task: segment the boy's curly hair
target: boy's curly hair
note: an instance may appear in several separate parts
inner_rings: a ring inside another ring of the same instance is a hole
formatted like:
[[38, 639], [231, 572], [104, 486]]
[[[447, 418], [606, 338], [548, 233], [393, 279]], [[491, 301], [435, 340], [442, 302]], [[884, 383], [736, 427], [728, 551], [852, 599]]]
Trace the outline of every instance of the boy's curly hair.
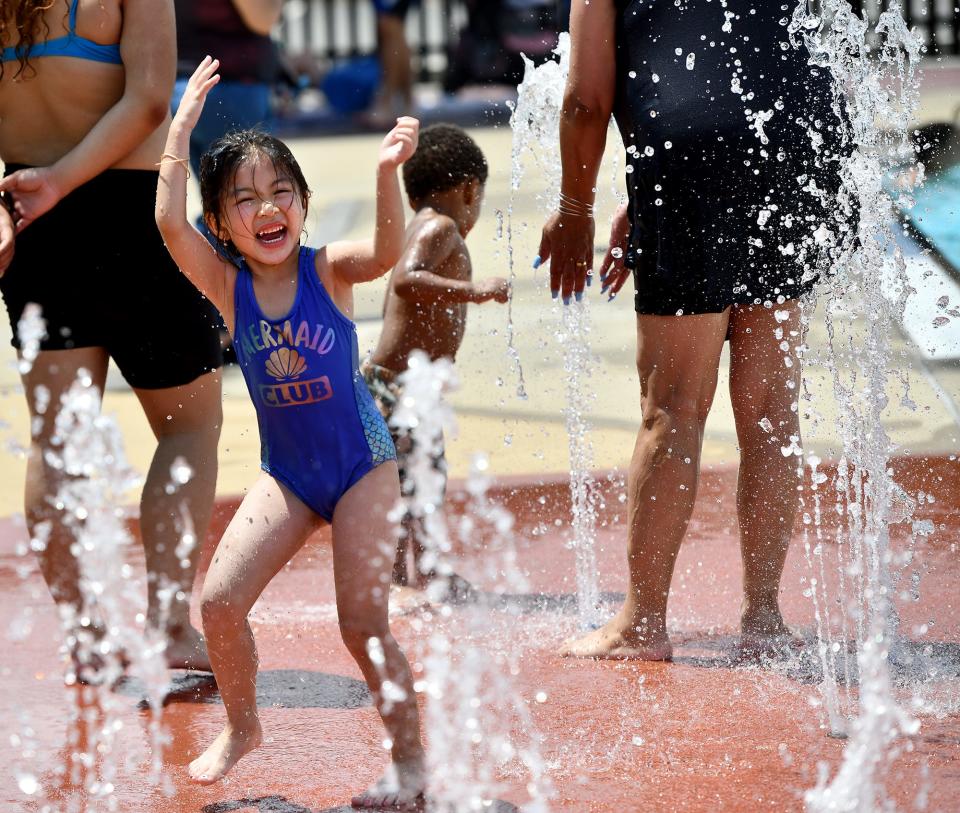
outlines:
[[[275, 137], [256, 129], [230, 132], [213, 142], [200, 159], [199, 180], [203, 213], [212, 217], [215, 233], [220, 234], [225, 218], [225, 209], [239, 168], [245, 161], [263, 157], [273, 163], [278, 175], [287, 175], [291, 180], [306, 214], [311, 192], [301, 169], [287, 145]], [[227, 251], [235, 253], [233, 246], [226, 244]]]
[[488, 176], [488, 167], [485, 157], [476, 142], [461, 128], [454, 125], [441, 123], [426, 127], [420, 132], [418, 146], [414, 154], [403, 166], [403, 177], [405, 189], [411, 201], [420, 201], [432, 193], [441, 192], [454, 188], [463, 182], [475, 179], [484, 185]]

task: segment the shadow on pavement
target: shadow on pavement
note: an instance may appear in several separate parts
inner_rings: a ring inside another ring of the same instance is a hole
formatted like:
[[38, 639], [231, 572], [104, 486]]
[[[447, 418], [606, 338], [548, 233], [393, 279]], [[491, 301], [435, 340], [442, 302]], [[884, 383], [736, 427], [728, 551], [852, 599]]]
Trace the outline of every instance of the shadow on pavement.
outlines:
[[[280, 670], [263, 670], [257, 674], [257, 703], [260, 708], [296, 708], [356, 709], [372, 705], [372, 699], [364, 682], [356, 678], [306, 670]], [[180, 703], [220, 703], [220, 697], [212, 673], [180, 673], [173, 676], [164, 698], [163, 704]], [[124, 678], [116, 688], [119, 694], [138, 698], [140, 707], [148, 706], [144, 685], [135, 678]]]

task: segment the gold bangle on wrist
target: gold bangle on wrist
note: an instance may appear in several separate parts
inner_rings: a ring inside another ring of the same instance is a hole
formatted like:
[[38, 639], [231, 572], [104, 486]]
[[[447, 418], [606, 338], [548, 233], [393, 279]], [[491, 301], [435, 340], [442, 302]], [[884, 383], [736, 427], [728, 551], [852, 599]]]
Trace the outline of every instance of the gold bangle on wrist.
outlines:
[[160, 167], [171, 163], [182, 165], [186, 172], [187, 179], [190, 179], [191, 175], [189, 167], [189, 157], [178, 157], [169, 153], [163, 153], [161, 156], [161, 161], [154, 165]]

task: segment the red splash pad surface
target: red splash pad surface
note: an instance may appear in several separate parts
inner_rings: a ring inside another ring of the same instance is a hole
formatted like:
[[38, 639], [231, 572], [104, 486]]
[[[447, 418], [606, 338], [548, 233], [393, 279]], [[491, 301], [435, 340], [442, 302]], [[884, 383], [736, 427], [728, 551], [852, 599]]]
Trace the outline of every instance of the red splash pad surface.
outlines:
[[[814, 658], [767, 668], [731, 666], [741, 588], [734, 508], [735, 470], [721, 469], [705, 473], [693, 523], [679, 558], [670, 607], [670, 625], [677, 653], [673, 664], [588, 662], [559, 659], [552, 652], [576, 627], [573, 554], [563, 544], [570, 531], [566, 481], [500, 481], [490, 493], [517, 515], [519, 563], [529, 582], [529, 593], [500, 600], [490, 611], [490, 630], [470, 642], [519, 653], [514, 684], [540, 736], [539, 749], [555, 793], [551, 809], [594, 813], [672, 809], [703, 811], [801, 810], [804, 791], [815, 785], [821, 763], [833, 774], [842, 756], [843, 742], [827, 737]], [[382, 729], [354, 665], [339, 641], [334, 608], [329, 535], [319, 532], [268, 589], [251, 614], [261, 658], [259, 691], [266, 742], [219, 785], [207, 788], [189, 784], [184, 766], [220, 731], [224, 718], [214, 686], [177, 672], [162, 717], [172, 740], [161, 755], [171, 783], [166, 793], [150, 784], [142, 747], [149, 717], [138, 705], [143, 691], [128, 681], [112, 694], [122, 723], [113, 752], [120, 755], [114, 795], [118, 811], [332, 813], [379, 776], [385, 764]], [[898, 607], [915, 674], [926, 682], [897, 689], [904, 703], [919, 695], [926, 703], [917, 735], [900, 740], [900, 754], [882, 778], [899, 809], [912, 809], [924, 796], [928, 810], [956, 810], [960, 772], [960, 464], [947, 458], [896, 461], [895, 476], [908, 492], [931, 494], [914, 517], [933, 521], [933, 533], [919, 540], [911, 569], [922, 573], [918, 597], [910, 595], [907, 577]], [[0, 807], [4, 810], [82, 809], [83, 789], [56, 775], [73, 762], [69, 713], [79, 691], [63, 687], [54, 611], [31, 556], [16, 553], [26, 536], [10, 521], [0, 529], [0, 601], [9, 639], [2, 658]], [[611, 610], [625, 586], [622, 484], [613, 476], [603, 481], [604, 505], [597, 543], [602, 588]], [[814, 611], [805, 591], [811, 575], [800, 531], [789, 556], [782, 592], [785, 615], [792, 627], [812, 636]], [[432, 629], [448, 631], [456, 653], [464, 609], [454, 608], [450, 617], [425, 612], [393, 619], [394, 631], [418, 670]], [[508, 763], [498, 772], [503, 784], [491, 809], [503, 813], [527, 801], [526, 777], [518, 763]], [[457, 568], [486, 589], [482, 558], [464, 555]], [[222, 505], [211, 536], [218, 534], [236, 502]], [[464, 497], [454, 493], [450, 501], [454, 520]], [[895, 547], [902, 548], [907, 529], [895, 527]], [[129, 558], [138, 569], [142, 558], [134, 545]], [[827, 541], [827, 572], [833, 558]]]

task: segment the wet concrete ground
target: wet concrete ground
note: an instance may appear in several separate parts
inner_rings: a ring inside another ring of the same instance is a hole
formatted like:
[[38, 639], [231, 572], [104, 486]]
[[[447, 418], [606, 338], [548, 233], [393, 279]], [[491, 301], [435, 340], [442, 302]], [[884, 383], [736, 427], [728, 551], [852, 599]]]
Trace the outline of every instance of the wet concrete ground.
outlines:
[[[517, 515], [518, 562], [529, 583], [525, 592], [502, 595], [486, 570], [493, 541], [480, 531], [457, 554], [457, 568], [485, 590], [488, 608], [421, 611], [394, 617], [393, 628], [422, 679], [432, 632], [446, 632], [455, 662], [467, 648], [487, 650], [494, 662], [516, 660], [513, 684], [532, 726], [509, 714], [505, 726], [519, 742], [528, 742], [535, 729], [547, 779], [553, 788], [552, 810], [596, 813], [674, 809], [689, 811], [801, 811], [804, 792], [816, 784], [820, 764], [834, 772], [845, 744], [827, 736], [816, 657], [809, 650], [782, 662], [747, 667], [734, 664], [740, 583], [733, 494], [735, 470], [723, 466], [706, 474], [693, 522], [678, 563], [669, 621], [677, 652], [673, 664], [574, 661], [558, 658], [553, 651], [576, 627], [573, 554], [567, 547], [569, 507], [564, 478], [506, 479], [490, 493]], [[184, 768], [219, 731], [225, 718], [211, 680], [175, 672], [162, 717], [172, 739], [162, 755], [170, 796], [150, 784], [143, 749], [149, 716], [142, 707], [143, 687], [128, 679], [109, 695], [122, 722], [113, 752], [123, 755], [113, 780], [118, 811], [333, 813], [378, 776], [384, 765], [383, 732], [359, 674], [339, 639], [335, 614], [328, 533], [320, 531], [270, 586], [251, 614], [261, 660], [258, 692], [267, 741], [219, 785], [207, 788], [190, 785]], [[913, 518], [933, 522], [931, 535], [919, 538], [898, 599], [903, 645], [893, 670], [898, 698], [920, 719], [919, 733], [899, 740], [899, 755], [881, 775], [898, 809], [956, 810], [960, 775], [960, 464], [944, 458], [895, 460], [896, 477], [908, 492], [931, 495]], [[17, 554], [23, 531], [8, 519], [0, 531], [0, 599], [8, 632], [1, 668], [0, 810], [43, 811], [45, 802], [66, 809], [84, 798], [77, 785], [56, 774], [71, 762], [70, 734], [83, 736], [84, 725], [69, 725], [69, 711], [82, 690], [64, 688], [53, 609], [31, 555]], [[604, 599], [612, 609], [625, 587], [622, 485], [615, 477], [601, 480], [604, 503], [597, 543]], [[790, 554], [781, 596], [787, 621], [809, 640], [814, 633], [812, 602], [803, 595], [811, 577], [800, 529]], [[506, 813], [529, 799], [522, 764], [512, 759], [495, 772], [501, 784], [493, 810]], [[836, 571], [835, 523], [827, 511], [824, 528], [827, 572]], [[910, 528], [894, 526], [895, 549], [904, 550]], [[220, 529], [236, 503], [223, 502], [217, 521]], [[97, 708], [81, 704], [90, 726], [98, 719]], [[910, 590], [910, 571], [920, 572], [919, 590]], [[129, 560], [142, 572], [136, 545]], [[451, 495], [454, 516], [464, 495]]]

